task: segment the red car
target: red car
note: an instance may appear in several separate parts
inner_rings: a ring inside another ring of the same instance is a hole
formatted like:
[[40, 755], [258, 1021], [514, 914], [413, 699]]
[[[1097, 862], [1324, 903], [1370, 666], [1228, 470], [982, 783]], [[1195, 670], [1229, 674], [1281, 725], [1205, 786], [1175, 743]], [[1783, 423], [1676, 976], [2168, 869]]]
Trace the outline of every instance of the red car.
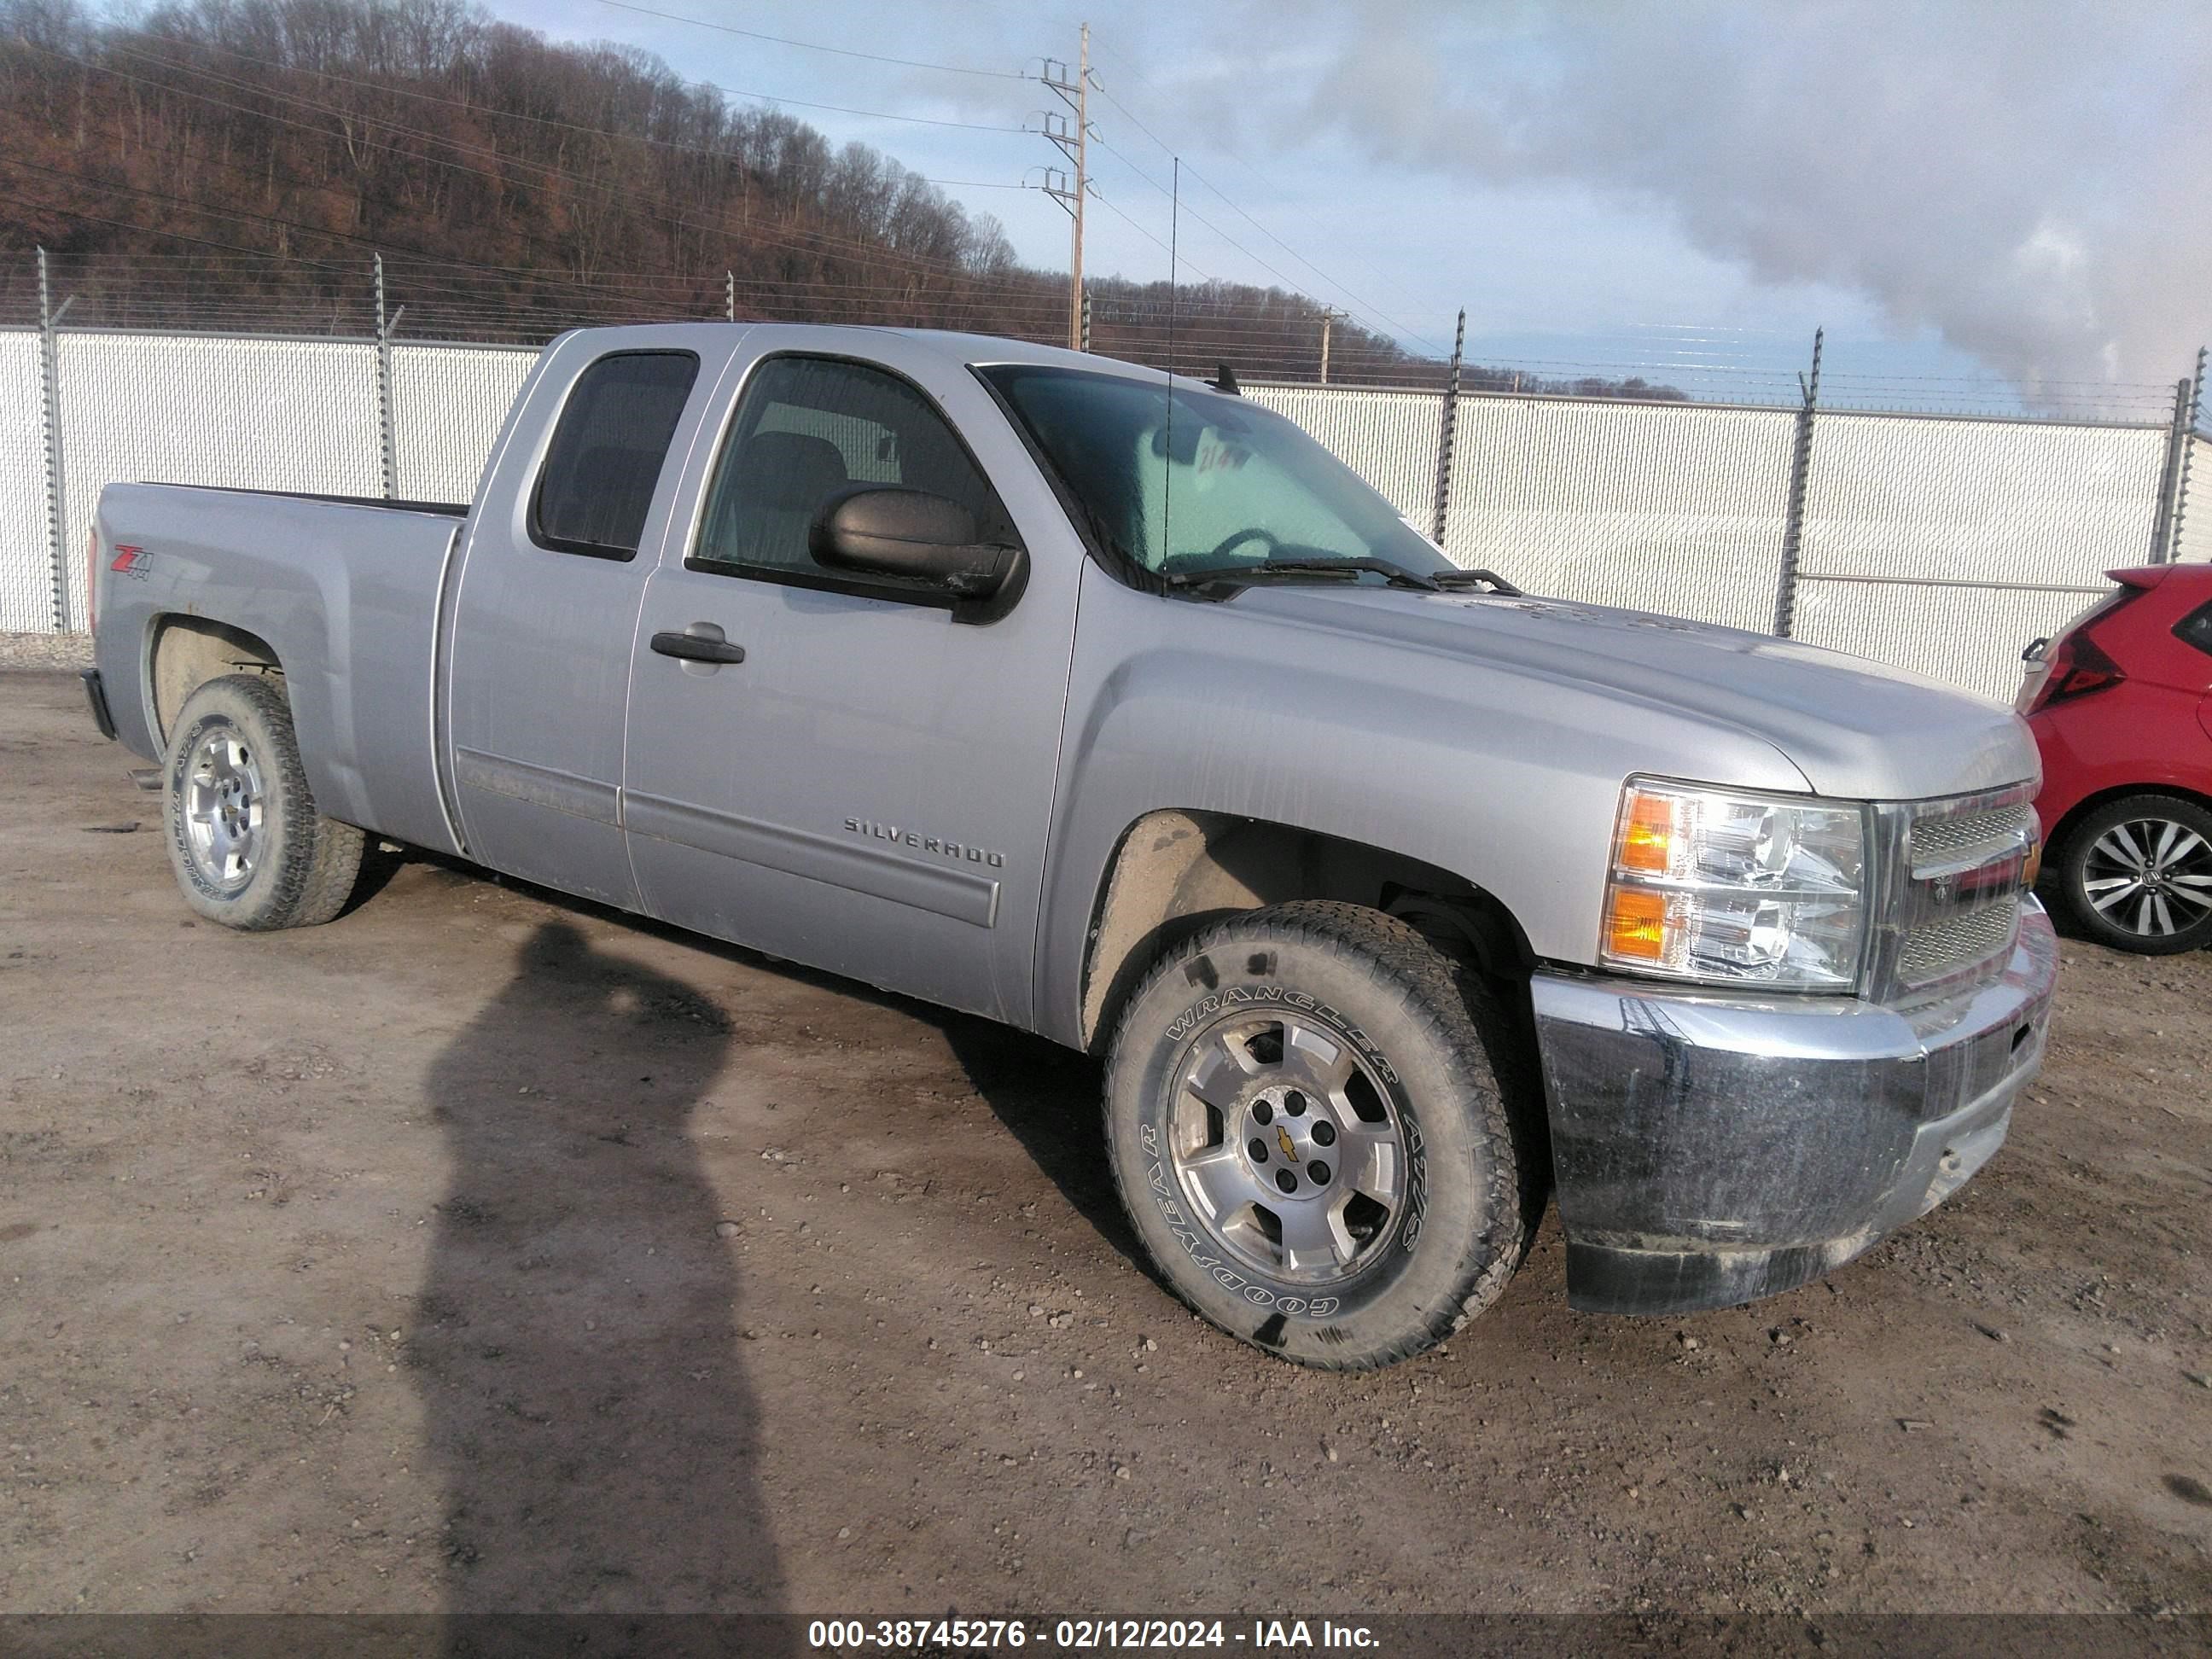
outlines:
[[2212, 565], [2160, 565], [2107, 573], [2120, 586], [2054, 638], [2027, 648], [2028, 672], [2015, 706], [2028, 720], [2040, 748], [2045, 779], [2036, 805], [2045, 841], [2045, 886], [2056, 910], [2088, 939], [2142, 953], [2175, 953], [2212, 943]]

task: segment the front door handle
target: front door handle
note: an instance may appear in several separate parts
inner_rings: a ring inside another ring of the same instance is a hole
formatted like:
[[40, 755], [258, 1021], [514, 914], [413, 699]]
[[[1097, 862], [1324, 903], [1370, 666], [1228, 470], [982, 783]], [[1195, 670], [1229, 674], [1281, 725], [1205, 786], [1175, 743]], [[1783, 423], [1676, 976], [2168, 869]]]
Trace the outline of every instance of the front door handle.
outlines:
[[649, 643], [653, 652], [669, 657], [714, 664], [736, 664], [744, 662], [746, 654], [742, 645], [690, 632], [665, 631], [654, 633]]

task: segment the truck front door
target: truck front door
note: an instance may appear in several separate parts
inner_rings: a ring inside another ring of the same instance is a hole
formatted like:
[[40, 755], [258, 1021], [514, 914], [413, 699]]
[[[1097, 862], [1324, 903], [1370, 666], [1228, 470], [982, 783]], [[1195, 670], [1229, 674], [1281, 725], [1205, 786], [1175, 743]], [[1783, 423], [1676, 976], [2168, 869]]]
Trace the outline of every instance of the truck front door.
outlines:
[[[1036, 917], [1073, 639], [1078, 563], [1065, 517], [990, 398], [972, 376], [913, 342], [872, 340], [872, 362], [775, 347], [808, 337], [766, 326], [732, 374], [744, 380], [720, 443], [700, 446], [688, 514], [683, 504], [646, 592], [633, 659], [623, 813], [645, 908], [669, 921], [949, 1006], [1026, 1024]], [[819, 567], [807, 550], [809, 522], [829, 495], [860, 482], [927, 489], [968, 506], [988, 537], [1019, 536], [1031, 554], [1025, 585], [1012, 608], [986, 624], [958, 623], [940, 594]]]

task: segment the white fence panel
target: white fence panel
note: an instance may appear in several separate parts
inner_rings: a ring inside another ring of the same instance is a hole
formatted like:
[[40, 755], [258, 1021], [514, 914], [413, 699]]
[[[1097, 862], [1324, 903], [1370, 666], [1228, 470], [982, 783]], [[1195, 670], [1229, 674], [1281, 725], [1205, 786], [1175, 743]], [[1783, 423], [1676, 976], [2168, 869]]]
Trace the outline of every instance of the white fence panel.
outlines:
[[2105, 568], [2148, 562], [2168, 439], [2163, 430], [1862, 414], [1821, 414], [1816, 422], [1801, 567], [1802, 572], [2050, 584], [2094, 581]]
[[2093, 594], [1970, 587], [1831, 582], [1808, 584], [1799, 588], [1793, 637], [1905, 669], [1996, 701], [2010, 702], [2021, 682], [2021, 651], [2033, 640], [2054, 635], [2096, 599]]
[[0, 632], [43, 632], [53, 627], [43, 433], [41, 338], [36, 332], [0, 333]]
[[[2092, 596], [2053, 589], [2102, 587], [2102, 570], [2148, 559], [2165, 455], [2163, 430], [1836, 412], [1818, 416], [1796, 607], [1796, 636], [1905, 665], [1997, 698], [2011, 696], [2021, 645], [2062, 626]], [[1763, 630], [1771, 626], [1796, 420], [1793, 410], [1466, 394], [1458, 404], [1447, 550], [1462, 564], [1491, 566], [1537, 593], [1643, 608]], [[84, 542], [99, 490], [110, 481], [144, 479], [376, 496], [382, 491], [374, 347], [368, 342], [64, 331], [59, 342], [68, 572], [62, 595], [67, 627], [84, 626]], [[404, 499], [470, 499], [507, 407], [537, 356], [526, 349], [395, 342], [392, 351], [395, 489]], [[1251, 386], [1248, 396], [1295, 419], [1424, 528], [1432, 514], [1443, 400], [1437, 394], [1327, 386]], [[40, 631], [53, 626], [37, 333], [0, 332], [0, 631]], [[2179, 556], [2212, 562], [2212, 440], [2194, 442]], [[2028, 584], [2028, 592], [1944, 584]]]
[[2020, 683], [2020, 651], [2033, 638], [2055, 633], [2094, 595], [1942, 585], [1989, 583], [2104, 588], [2103, 570], [2149, 561], [2167, 438], [2164, 431], [1874, 415], [1822, 414], [1815, 430], [1794, 633], [1796, 637], [1919, 672], [2001, 701], [2009, 701]]
[[2195, 562], [2212, 562], [2212, 439], [2198, 436], [2191, 439], [2190, 465], [2187, 478], [2189, 495], [2185, 499], [2177, 559]]
[[109, 483], [142, 481], [368, 495], [382, 494], [374, 349], [365, 343], [214, 337], [64, 333], [59, 346], [70, 579], [67, 613], [71, 628], [84, 627], [84, 545], [100, 489]]
[[394, 343], [391, 349], [397, 495], [402, 499], [460, 502], [471, 501], [510, 403], [539, 355], [534, 349]]
[[1445, 549], [1461, 565], [1491, 568], [1532, 593], [1652, 611], [1757, 630], [1772, 627], [1796, 416], [1785, 410], [1517, 398], [1479, 394], [1460, 400]]
[[1316, 386], [1252, 386], [1245, 390], [1249, 399], [1290, 416], [1425, 532], [1432, 526], [1442, 422], [1442, 394], [1372, 391]]

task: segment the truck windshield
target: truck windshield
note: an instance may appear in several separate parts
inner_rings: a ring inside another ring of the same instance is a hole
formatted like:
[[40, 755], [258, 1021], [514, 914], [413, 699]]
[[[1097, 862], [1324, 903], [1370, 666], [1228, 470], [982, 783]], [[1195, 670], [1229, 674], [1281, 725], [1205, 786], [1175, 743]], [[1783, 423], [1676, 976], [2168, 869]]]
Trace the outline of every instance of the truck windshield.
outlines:
[[1266, 574], [1285, 579], [1395, 580], [1426, 578], [1455, 568], [1381, 495], [1291, 421], [1240, 398], [1176, 381], [1171, 399], [1168, 382], [1054, 367], [1018, 364], [980, 367], [1079, 501], [1091, 532], [1127, 560], [1164, 579]]

